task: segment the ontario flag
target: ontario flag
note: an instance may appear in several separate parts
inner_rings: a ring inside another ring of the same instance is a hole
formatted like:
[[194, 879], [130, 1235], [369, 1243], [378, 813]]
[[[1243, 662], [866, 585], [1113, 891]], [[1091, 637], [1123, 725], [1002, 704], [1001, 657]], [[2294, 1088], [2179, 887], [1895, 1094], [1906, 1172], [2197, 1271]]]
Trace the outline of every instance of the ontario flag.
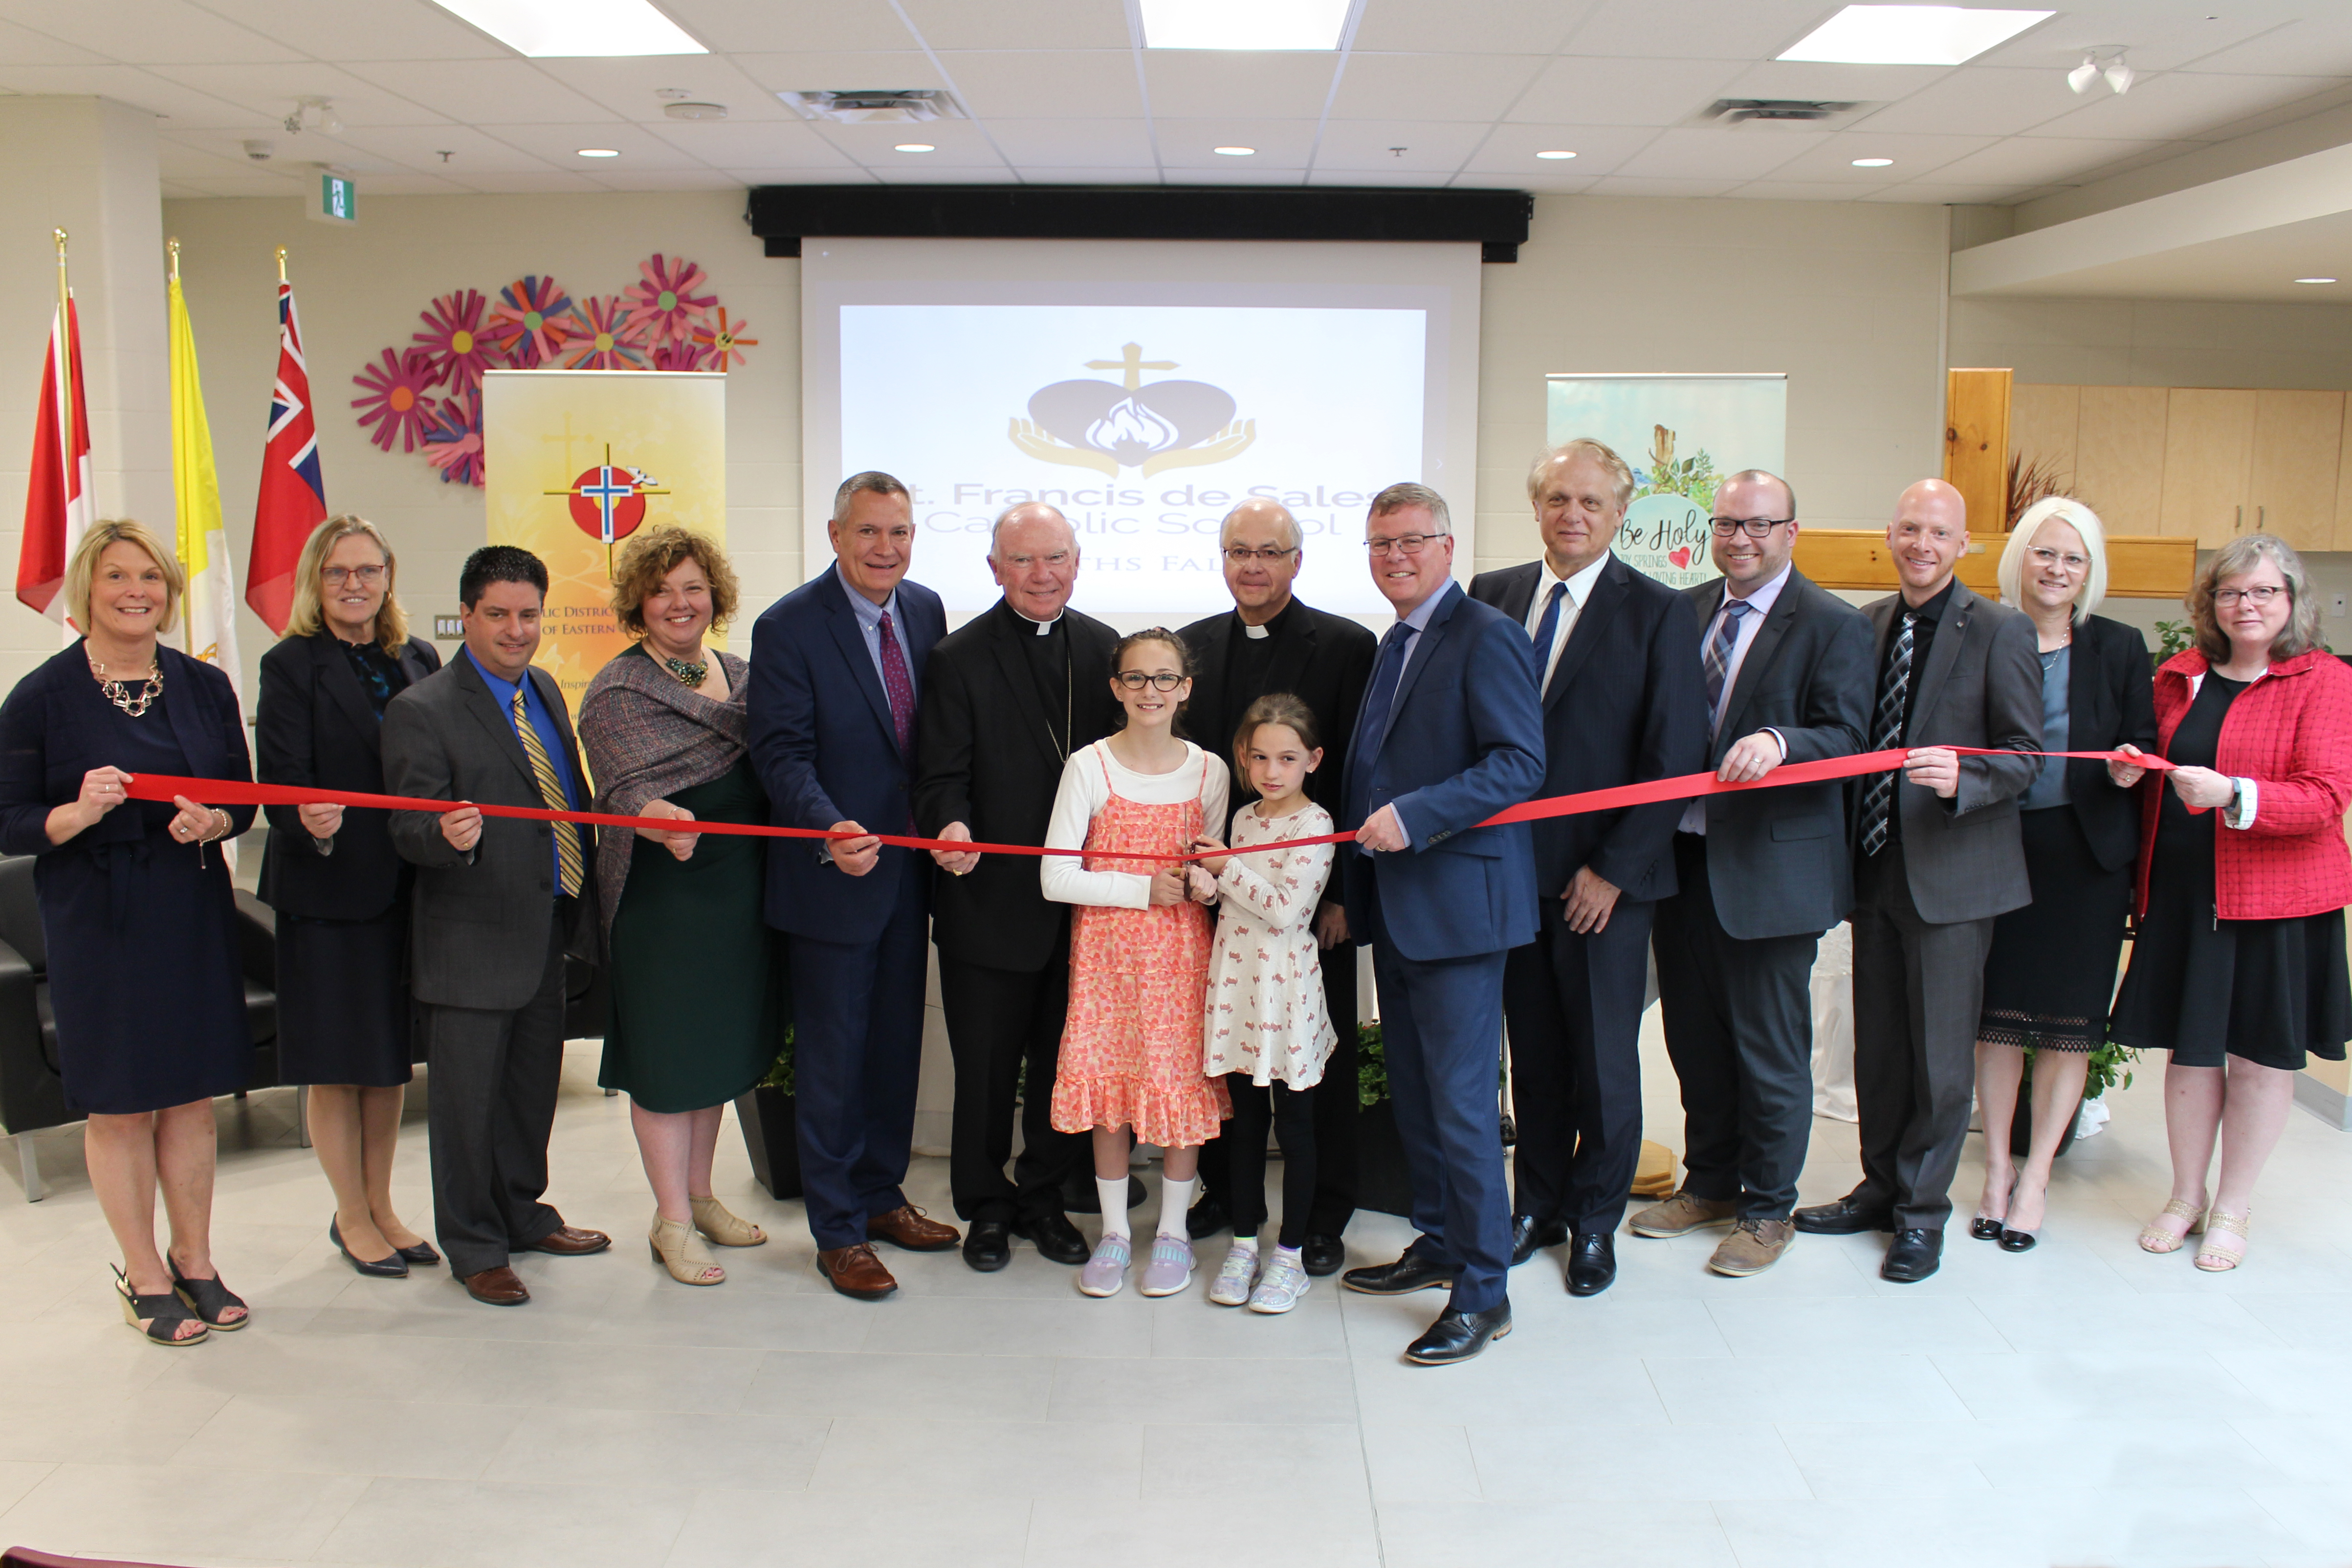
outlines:
[[274, 632], [282, 635], [289, 619], [298, 560], [309, 535], [327, 518], [313, 409], [291, 284], [281, 280], [277, 297], [280, 324], [280, 353], [272, 400], [246, 587], [246, 601]]
[[16, 594], [25, 605], [65, 625], [65, 601], [59, 591], [73, 551], [94, 519], [89, 433], [77, 313], [68, 299], [54, 318], [38, 404]]

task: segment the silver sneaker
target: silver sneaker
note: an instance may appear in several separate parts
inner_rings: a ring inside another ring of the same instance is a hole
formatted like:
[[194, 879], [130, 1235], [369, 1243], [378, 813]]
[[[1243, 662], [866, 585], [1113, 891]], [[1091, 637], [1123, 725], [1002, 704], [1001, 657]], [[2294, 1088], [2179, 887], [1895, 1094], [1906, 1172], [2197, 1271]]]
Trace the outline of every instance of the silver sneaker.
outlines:
[[1195, 1266], [1195, 1256], [1188, 1240], [1156, 1235], [1139, 1286], [1139, 1293], [1147, 1297], [1162, 1297], [1175, 1294], [1186, 1289], [1192, 1279]]
[[1088, 1260], [1080, 1270], [1077, 1284], [1081, 1293], [1098, 1298], [1115, 1296], [1123, 1287], [1125, 1275], [1132, 1256], [1128, 1237], [1113, 1235], [1101, 1237]]
[[1276, 1315], [1291, 1310], [1312, 1286], [1312, 1281], [1300, 1265], [1277, 1254], [1251, 1294], [1248, 1304], [1252, 1311]]
[[1234, 1247], [1228, 1253], [1209, 1293], [1210, 1301], [1220, 1306], [1239, 1307], [1251, 1300], [1252, 1288], [1257, 1273], [1259, 1258], [1255, 1249]]

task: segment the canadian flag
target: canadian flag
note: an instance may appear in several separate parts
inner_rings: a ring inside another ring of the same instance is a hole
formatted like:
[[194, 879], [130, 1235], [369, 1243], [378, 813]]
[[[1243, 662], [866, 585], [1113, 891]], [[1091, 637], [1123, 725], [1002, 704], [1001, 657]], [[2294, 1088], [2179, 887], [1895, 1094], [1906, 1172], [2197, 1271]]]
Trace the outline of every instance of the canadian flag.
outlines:
[[23, 604], [66, 625], [66, 603], [59, 593], [72, 552], [95, 519], [88, 413], [77, 313], [68, 298], [53, 319], [39, 400], [16, 584], [16, 595]]

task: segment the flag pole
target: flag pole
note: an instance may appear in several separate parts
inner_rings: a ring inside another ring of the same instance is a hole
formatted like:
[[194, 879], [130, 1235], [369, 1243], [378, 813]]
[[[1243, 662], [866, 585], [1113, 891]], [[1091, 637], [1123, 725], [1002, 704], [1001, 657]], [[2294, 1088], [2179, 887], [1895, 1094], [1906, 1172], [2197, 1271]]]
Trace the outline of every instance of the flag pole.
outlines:
[[70, 293], [68, 271], [68, 232], [61, 227], [52, 229], [57, 251], [59, 346], [58, 354], [61, 416], [66, 420], [66, 449], [71, 461], [71, 412], [73, 407], [71, 380], [73, 366]]
[[281, 245], [276, 247], [276, 258], [279, 285], [284, 286], [288, 280], [286, 266], [287, 247]]
[[169, 262], [169, 280], [173, 282], [180, 281], [180, 243], [175, 237], [167, 239], [167, 251]]

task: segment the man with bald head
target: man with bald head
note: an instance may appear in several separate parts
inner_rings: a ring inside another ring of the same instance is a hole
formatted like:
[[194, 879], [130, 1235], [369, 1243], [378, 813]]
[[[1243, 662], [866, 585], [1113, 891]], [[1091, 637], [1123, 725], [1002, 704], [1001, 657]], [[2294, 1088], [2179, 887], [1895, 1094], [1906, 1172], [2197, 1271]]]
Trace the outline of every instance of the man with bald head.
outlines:
[[[1875, 638], [1875, 679], [1867, 749], [1907, 751], [1903, 769], [1864, 776], [1850, 793], [1855, 875], [1854, 945], [1855, 1069], [1863, 1180], [1845, 1198], [1796, 1212], [1797, 1229], [1820, 1234], [1895, 1233], [1880, 1272], [1890, 1282], [1917, 1282], [1937, 1269], [1953, 1180], [1969, 1119], [1982, 972], [1996, 917], [2032, 899], [2019, 833], [2017, 799], [2036, 775], [2043, 718], [2038, 636], [2025, 616], [1977, 595], [1954, 574], [1969, 542], [1964, 498], [1946, 481], [1924, 479], [1903, 491], [1886, 534], [1900, 591], [1865, 607]], [[1961, 757], [1954, 748], [1988, 748], [2017, 754]]]
[[[1303, 563], [1303, 538], [1294, 515], [1271, 499], [1254, 498], [1234, 508], [1223, 521], [1221, 545], [1223, 576], [1235, 607], [1183, 627], [1197, 668], [1185, 726], [1202, 749], [1232, 763], [1232, 740], [1249, 705], [1270, 692], [1287, 692], [1307, 701], [1318, 725], [1325, 760], [1307, 782], [1307, 795], [1339, 821], [1349, 741], [1378, 647], [1371, 632], [1352, 620], [1313, 608], [1296, 598], [1292, 587]], [[1354, 1211], [1356, 1159], [1357, 993], [1356, 948], [1349, 934], [1341, 889], [1335, 878], [1316, 921], [1328, 1012], [1338, 1039], [1323, 1081], [1339, 1087], [1315, 1096], [1316, 1197], [1305, 1226], [1304, 1266], [1310, 1275], [1328, 1276], [1345, 1260], [1341, 1237]], [[1202, 1194], [1187, 1219], [1195, 1238], [1230, 1225], [1235, 1212], [1223, 1139], [1202, 1149]], [[1255, 793], [1237, 768], [1231, 797], [1235, 813], [1255, 804]], [[1244, 1221], [1263, 1217], [1263, 1194], [1239, 1205]]]
[[[933, 933], [955, 1079], [950, 1176], [956, 1213], [969, 1224], [962, 1254], [981, 1272], [1004, 1268], [1013, 1236], [1032, 1241], [1047, 1258], [1074, 1266], [1087, 1261], [1088, 1246], [1066, 1217], [1061, 1185], [1087, 1149], [1086, 1137], [1055, 1131], [1048, 1114], [1066, 1004], [1069, 906], [1045, 900], [1033, 858], [935, 852], [942, 876], [933, 896]], [[1060, 776], [1068, 754], [1113, 731], [1118, 711], [1108, 679], [1116, 635], [1107, 625], [1067, 607], [1081, 557], [1073, 529], [1056, 508], [1034, 502], [1009, 509], [994, 521], [988, 561], [1003, 595], [998, 604], [936, 644], [926, 665], [917, 737], [916, 831], [942, 839], [1042, 844]], [[1008, 1178], [1015, 1093], [1022, 1097], [1024, 1148]]]

